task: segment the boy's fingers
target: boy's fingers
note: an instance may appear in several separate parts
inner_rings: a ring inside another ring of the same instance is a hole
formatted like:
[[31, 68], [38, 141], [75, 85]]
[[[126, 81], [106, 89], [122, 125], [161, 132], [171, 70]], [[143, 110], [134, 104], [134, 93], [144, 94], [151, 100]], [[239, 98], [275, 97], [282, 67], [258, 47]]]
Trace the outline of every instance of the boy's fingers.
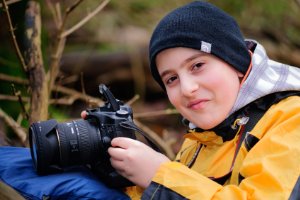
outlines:
[[123, 160], [123, 157], [125, 153], [126, 155], [125, 151], [127, 151], [121, 148], [114, 148], [110, 147], [108, 150], [109, 155], [111, 156], [111, 160], [115, 161], [118, 160], [120, 161]]
[[86, 111], [82, 111], [81, 114], [81, 118], [85, 119], [87, 115], [87, 112]]
[[126, 149], [132, 145], [132, 144], [136, 142], [136, 141], [130, 138], [124, 137], [118, 137], [114, 138], [111, 142], [111, 145], [114, 147], [120, 147]]

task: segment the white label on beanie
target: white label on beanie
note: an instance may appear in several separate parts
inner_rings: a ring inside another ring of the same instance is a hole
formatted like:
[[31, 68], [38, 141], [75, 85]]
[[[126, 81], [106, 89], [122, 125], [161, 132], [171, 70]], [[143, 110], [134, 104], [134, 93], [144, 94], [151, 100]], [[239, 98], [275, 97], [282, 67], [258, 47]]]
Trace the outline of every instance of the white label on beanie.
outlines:
[[201, 51], [208, 53], [211, 53], [211, 44], [207, 42], [201, 41]]

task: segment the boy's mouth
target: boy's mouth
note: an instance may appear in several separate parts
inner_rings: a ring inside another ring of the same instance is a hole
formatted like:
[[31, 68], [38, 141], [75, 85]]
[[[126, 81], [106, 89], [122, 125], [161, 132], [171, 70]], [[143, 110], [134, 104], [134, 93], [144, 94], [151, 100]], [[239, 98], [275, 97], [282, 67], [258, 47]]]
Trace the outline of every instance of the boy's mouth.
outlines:
[[206, 99], [197, 99], [199, 100], [192, 101], [188, 103], [187, 107], [191, 109], [196, 110], [201, 109], [205, 107], [205, 104], [209, 101]]

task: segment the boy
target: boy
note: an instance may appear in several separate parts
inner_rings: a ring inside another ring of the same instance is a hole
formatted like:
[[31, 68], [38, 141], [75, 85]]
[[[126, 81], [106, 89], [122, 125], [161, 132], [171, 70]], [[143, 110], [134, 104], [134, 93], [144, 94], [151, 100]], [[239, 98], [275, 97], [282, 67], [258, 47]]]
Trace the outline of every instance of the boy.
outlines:
[[[141, 199], [277, 199], [299, 199], [300, 171], [300, 99], [299, 95], [300, 85], [300, 69], [273, 61], [268, 58], [263, 47], [258, 42], [251, 40], [244, 40], [239, 28], [234, 19], [216, 7], [208, 3], [196, 1], [176, 9], [163, 18], [154, 30], [150, 43], [150, 65], [153, 77], [166, 92], [170, 101], [188, 122], [189, 130], [185, 136], [185, 140], [175, 161], [171, 161], [165, 156], [157, 152], [140, 142], [126, 138], [116, 138], [112, 140], [112, 146], [108, 151], [111, 157], [112, 166], [122, 175], [144, 190]], [[129, 192], [133, 199], [135, 194]]]

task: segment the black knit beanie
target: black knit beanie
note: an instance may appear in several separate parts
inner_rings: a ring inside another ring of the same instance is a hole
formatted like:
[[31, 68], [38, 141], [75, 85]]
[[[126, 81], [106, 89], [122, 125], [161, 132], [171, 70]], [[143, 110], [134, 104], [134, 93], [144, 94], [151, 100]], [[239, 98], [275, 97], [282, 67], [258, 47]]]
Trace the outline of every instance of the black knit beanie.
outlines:
[[251, 59], [238, 25], [232, 17], [220, 9], [209, 3], [199, 1], [195, 1], [184, 6], [176, 9], [171, 12], [162, 19], [157, 26], [154, 31], [151, 38], [149, 48], [149, 55], [151, 71], [154, 78], [161, 86], [164, 90], [165, 88], [157, 69], [156, 62], [156, 58], [157, 54], [165, 49], [176, 47], [184, 47], [196, 49], [208, 53], [213, 54], [229, 64], [244, 75], [247, 71]]

